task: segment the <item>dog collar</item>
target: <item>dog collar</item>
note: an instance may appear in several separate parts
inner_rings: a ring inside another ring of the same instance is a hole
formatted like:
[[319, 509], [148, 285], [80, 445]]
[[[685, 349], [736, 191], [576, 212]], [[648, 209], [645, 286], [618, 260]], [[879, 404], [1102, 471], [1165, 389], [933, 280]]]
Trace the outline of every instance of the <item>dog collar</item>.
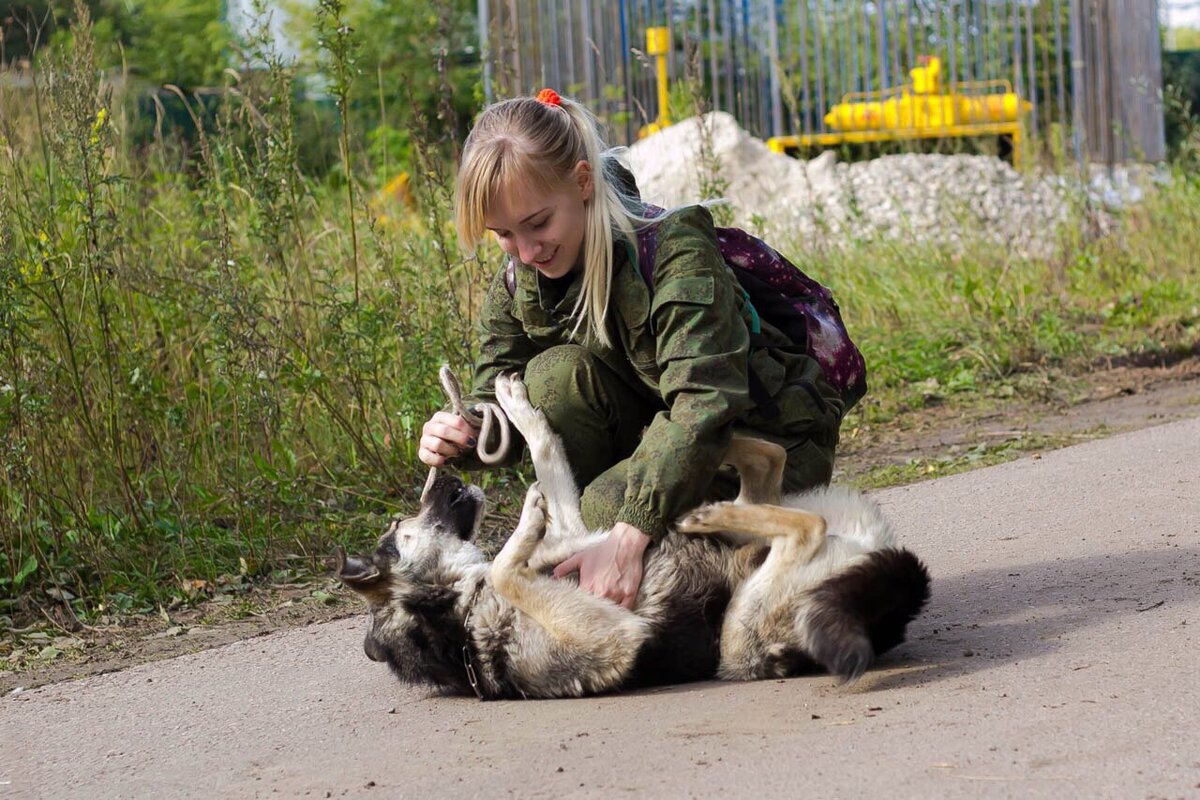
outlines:
[[474, 604], [485, 581], [484, 577], [480, 578], [467, 603], [467, 612], [464, 619], [465, 642], [462, 651], [462, 658], [468, 681], [478, 699], [483, 700], [484, 696], [479, 685], [477, 673], [474, 667], [470, 652], [471, 644], [471, 634], [470, 621], [473, 614]]

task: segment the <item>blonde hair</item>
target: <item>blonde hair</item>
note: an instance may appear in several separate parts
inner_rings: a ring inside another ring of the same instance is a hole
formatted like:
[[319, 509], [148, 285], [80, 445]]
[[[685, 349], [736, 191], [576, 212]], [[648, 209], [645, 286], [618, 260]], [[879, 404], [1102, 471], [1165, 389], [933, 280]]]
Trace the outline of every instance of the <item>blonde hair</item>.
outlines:
[[571, 315], [575, 321], [572, 338], [582, 329], [606, 346], [611, 345], [606, 325], [614, 256], [614, 243], [619, 237], [633, 244], [636, 230], [647, 223], [638, 200], [625, 192], [606, 167], [613, 162], [601, 138], [597, 121], [586, 106], [563, 97], [557, 107], [527, 96], [498, 102], [483, 111], [466, 141], [457, 180], [455, 214], [461, 246], [472, 255], [486, 232], [484, 213], [498, 193], [516, 185], [536, 191], [554, 191], [571, 178], [574, 167], [583, 160], [591, 166], [593, 191], [586, 204], [586, 227], [584, 235], [582, 290]]

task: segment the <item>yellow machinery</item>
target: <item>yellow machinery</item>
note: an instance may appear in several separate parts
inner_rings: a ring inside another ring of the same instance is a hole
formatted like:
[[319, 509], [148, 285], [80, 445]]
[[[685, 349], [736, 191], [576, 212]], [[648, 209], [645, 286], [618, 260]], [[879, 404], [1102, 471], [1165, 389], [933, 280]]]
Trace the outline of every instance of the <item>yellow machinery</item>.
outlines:
[[841, 145], [955, 137], [959, 138], [996, 136], [1009, 138], [1014, 166], [1018, 165], [1022, 119], [1032, 108], [1032, 104], [1019, 98], [1006, 79], [953, 84], [947, 93], [943, 91], [940, 58], [926, 56], [911, 72], [911, 84], [869, 92], [848, 93], [824, 116], [825, 124], [834, 132], [808, 135], [775, 137], [768, 140], [769, 149], [780, 153], [798, 149], [823, 149]]
[[658, 96], [658, 119], [639, 129], [638, 138], [644, 138], [665, 128], [672, 124], [669, 117], [668, 74], [667, 62], [671, 45], [668, 27], [649, 27], [646, 32], [646, 54], [655, 58]]

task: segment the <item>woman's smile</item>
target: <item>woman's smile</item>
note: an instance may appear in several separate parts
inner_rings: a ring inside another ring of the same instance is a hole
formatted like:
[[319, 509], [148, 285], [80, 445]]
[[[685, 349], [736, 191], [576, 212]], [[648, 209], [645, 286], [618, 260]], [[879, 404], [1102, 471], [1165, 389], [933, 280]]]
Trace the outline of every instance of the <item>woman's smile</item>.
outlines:
[[552, 189], [535, 191], [523, 186], [515, 190], [496, 192], [484, 216], [485, 227], [493, 233], [504, 252], [550, 279], [560, 278], [572, 271], [581, 260], [587, 223], [586, 210], [591, 187], [589, 182], [583, 187], [578, 178], [559, 182]]

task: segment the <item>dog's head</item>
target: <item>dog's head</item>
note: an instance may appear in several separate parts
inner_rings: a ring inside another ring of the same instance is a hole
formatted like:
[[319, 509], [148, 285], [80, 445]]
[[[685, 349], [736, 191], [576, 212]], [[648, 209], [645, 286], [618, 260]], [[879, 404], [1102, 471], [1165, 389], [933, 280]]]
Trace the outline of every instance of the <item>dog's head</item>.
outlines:
[[[368, 603], [371, 618], [363, 649], [372, 660], [388, 662], [400, 677], [410, 682], [456, 686], [461, 680], [461, 652], [465, 635], [458, 602], [469, 577], [488, 561], [472, 540], [480, 528], [486, 506], [483, 492], [477, 487], [464, 485], [460, 479], [431, 469], [416, 516], [394, 522], [381, 537], [372, 556], [349, 557], [338, 547], [336, 573], [344, 584], [362, 596]], [[449, 669], [454, 675], [443, 675]]]

